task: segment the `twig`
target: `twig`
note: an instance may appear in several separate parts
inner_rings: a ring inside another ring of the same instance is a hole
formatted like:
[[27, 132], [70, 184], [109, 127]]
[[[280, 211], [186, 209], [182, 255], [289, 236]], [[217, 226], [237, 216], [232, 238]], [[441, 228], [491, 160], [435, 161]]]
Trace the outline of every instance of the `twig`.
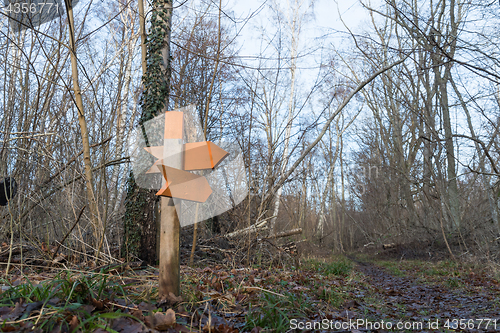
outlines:
[[28, 245], [24, 245], [16, 244], [9, 248], [0, 252], [0, 258], [1, 258], [9, 254], [12, 249], [12, 255], [19, 254], [22, 250], [26, 250], [27, 251], [32, 249], [33, 248]]
[[[109, 256], [109, 258], [107, 262], [105, 259], [95, 257], [95, 256], [70, 248], [56, 241], [59, 244], [64, 248], [75, 253], [85, 255], [90, 257], [94, 259], [98, 259], [106, 263], [112, 262], [113, 258]], [[75, 237], [75, 240], [79, 241], [85, 244], [85, 245], [89, 245], [87, 244], [79, 239], [80, 238]], [[92, 248], [91, 246], [88, 247]], [[104, 252], [103, 255], [105, 255]]]
[[[48, 184], [50, 182], [54, 179], [72, 163], [81, 155], [83, 154], [83, 148], [78, 154], [74, 156], [58, 171], [53, 175], [46, 181], [42, 184], [44, 185]], [[110, 137], [102, 141], [102, 142], [91, 145], [90, 144], [90, 148], [93, 148], [104, 144], [111, 140], [113, 138], [111, 135]]]
[[121, 305], [111, 302], [107, 303], [109, 304], [120, 308], [131, 310], [140, 310], [136, 307], [130, 307]]
[[[57, 186], [51, 190], [46, 194], [35, 202], [28, 206], [28, 207], [19, 217], [20, 221], [27, 215], [36, 207], [40, 204], [45, 200], [60, 190], [84, 177], [83, 175], [75, 176], [75, 177], [61, 185]], [[115, 165], [123, 163], [129, 162], [130, 157], [124, 157], [119, 159], [104, 163], [99, 166], [92, 168], [92, 172], [99, 170], [106, 167]]]
[[[35, 315], [37, 316], [34, 316], [18, 320], [14, 321], [7, 321], [1, 323], [3, 324], [15, 324], [31, 320], [36, 318], [40, 316], [39, 315]], [[59, 311], [51, 311], [53, 312], [48, 312], [43, 315], [51, 315], [56, 313]]]
[[282, 297], [286, 297], [286, 296], [275, 292], [258, 287], [254, 286], [244, 286], [241, 288], [247, 289], [251, 289], [249, 290], [255, 289], [263, 291], [274, 295]]
[[79, 221], [86, 207], [86, 205], [84, 205], [81, 210], [74, 224], [59, 243], [56, 248], [53, 255], [52, 259], [54, 259], [56, 256], [59, 249], [61, 245], [66, 239], [73, 230]]

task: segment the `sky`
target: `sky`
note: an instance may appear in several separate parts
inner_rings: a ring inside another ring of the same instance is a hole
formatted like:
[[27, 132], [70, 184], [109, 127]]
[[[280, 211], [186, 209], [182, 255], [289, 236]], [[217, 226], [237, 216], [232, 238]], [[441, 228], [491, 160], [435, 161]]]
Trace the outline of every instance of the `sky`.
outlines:
[[[314, 3], [313, 19], [308, 22], [304, 29], [301, 39], [306, 40], [316, 38], [320, 38], [326, 34], [334, 32], [348, 32], [339, 17], [339, 13], [343, 16], [344, 21], [351, 29], [359, 26], [366, 17], [366, 13], [363, 9], [358, 0], [347, 0], [338, 2], [334, 0], [316, 0]], [[242, 55], [255, 55], [258, 49], [254, 35], [255, 29], [262, 17], [255, 17], [247, 24], [242, 32], [244, 43], [242, 50]], [[254, 12], [264, 3], [271, 4], [272, 0], [261, 1], [233, 0], [227, 4], [227, 7], [232, 9], [237, 16], [244, 16]], [[277, 0], [282, 7], [286, 6], [287, 1], [281, 0]], [[343, 34], [335, 34], [340, 37]]]

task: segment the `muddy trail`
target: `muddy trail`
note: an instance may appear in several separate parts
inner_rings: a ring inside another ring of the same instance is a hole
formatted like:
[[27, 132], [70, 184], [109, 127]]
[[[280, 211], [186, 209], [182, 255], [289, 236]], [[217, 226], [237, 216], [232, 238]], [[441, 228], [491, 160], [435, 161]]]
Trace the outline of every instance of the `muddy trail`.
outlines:
[[422, 262], [372, 261], [359, 259], [351, 256], [348, 258], [355, 263], [355, 270], [362, 274], [365, 283], [358, 289], [356, 297], [360, 301], [353, 302], [350, 315], [356, 320], [360, 319], [366, 321], [365, 325], [357, 326], [356, 329], [367, 332], [449, 332], [458, 331], [465, 332], [500, 332], [500, 286], [496, 280], [488, 278], [481, 272], [477, 273], [470, 269], [466, 269], [455, 264], [445, 262], [438, 265], [432, 263]]

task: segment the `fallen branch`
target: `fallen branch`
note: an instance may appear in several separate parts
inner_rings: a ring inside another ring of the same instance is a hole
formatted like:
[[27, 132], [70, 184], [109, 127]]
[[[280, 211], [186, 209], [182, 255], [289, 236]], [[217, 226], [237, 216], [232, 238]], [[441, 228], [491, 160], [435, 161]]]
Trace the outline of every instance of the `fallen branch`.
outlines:
[[265, 239], [272, 239], [284, 237], [290, 236], [303, 233], [302, 232], [302, 228], [296, 228], [298, 229], [294, 229], [287, 231], [278, 233], [268, 237], [263, 238]]
[[[12, 254], [15, 255], [19, 254], [23, 251], [27, 251], [33, 249], [32, 247], [27, 245], [23, 245], [17, 244], [18, 245], [13, 245], [12, 250]], [[0, 257], [4, 257], [10, 254], [10, 247], [7, 248], [7, 249], [0, 251]]]
[[391, 243], [389, 244], [383, 244], [382, 246], [384, 251], [385, 250], [392, 249], [396, 247], [396, 244], [395, 243]]
[[275, 217], [276, 216], [272, 216], [260, 221], [259, 221], [252, 225], [246, 228], [235, 231], [225, 235], [225, 237], [231, 238], [240, 235], [248, 234], [249, 233], [268, 229], [266, 225], [268, 221], [269, 220]]
[[200, 250], [203, 251], [218, 251], [226, 253], [233, 253], [234, 255], [234, 251], [232, 250], [223, 249], [215, 247], [209, 246], [199, 245]]

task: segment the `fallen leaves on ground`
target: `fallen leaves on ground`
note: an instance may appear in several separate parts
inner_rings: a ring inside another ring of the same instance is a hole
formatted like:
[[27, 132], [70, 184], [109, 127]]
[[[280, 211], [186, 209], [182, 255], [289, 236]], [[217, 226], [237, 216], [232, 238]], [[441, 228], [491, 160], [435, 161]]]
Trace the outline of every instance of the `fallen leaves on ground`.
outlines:
[[[197, 268], [182, 266], [181, 296], [171, 294], [161, 300], [157, 299], [158, 271], [152, 268], [108, 274], [104, 280], [96, 280], [92, 274], [75, 273], [59, 284], [43, 289], [54, 278], [50, 273], [32, 274], [29, 279], [13, 275], [8, 282], [13, 287], [2, 295], [4, 304], [0, 307], [0, 318], [4, 323], [0, 331], [87, 332], [107, 332], [111, 330], [124, 333], [143, 332], [210, 332], [214, 333], [261, 332], [284, 332], [290, 329], [290, 320], [317, 322], [328, 321], [333, 324], [359, 319], [365, 319], [392, 321], [427, 321], [446, 318], [497, 318], [499, 311], [499, 285], [496, 280], [479, 272], [469, 271], [465, 268], [451, 272], [430, 269], [425, 264], [412, 267], [407, 263], [391, 263], [385, 268], [373, 263], [361, 262], [354, 269], [338, 272], [320, 263], [306, 264], [300, 270], [275, 267], [268, 269], [217, 265]], [[20, 291], [31, 283], [30, 296], [20, 297]], [[64, 285], [64, 281], [68, 297], [58, 294], [55, 288]], [[38, 299], [36, 295], [42, 291], [48, 292], [46, 299]], [[10, 298], [11, 304], [5, 304]]]

